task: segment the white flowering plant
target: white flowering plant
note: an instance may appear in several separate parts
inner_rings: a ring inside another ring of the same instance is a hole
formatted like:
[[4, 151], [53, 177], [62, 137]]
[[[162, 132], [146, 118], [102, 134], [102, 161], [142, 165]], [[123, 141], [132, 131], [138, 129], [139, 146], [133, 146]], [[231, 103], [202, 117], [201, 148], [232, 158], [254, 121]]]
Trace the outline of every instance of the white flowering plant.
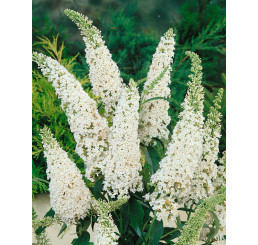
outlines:
[[[190, 58], [192, 66], [188, 84], [188, 88], [177, 123], [171, 135], [167, 127], [170, 122], [169, 111], [171, 74], [175, 45], [173, 29], [169, 29], [161, 39], [155, 53], [146, 79], [136, 81], [130, 80], [128, 85], [124, 84], [119, 70], [104, 42], [100, 32], [88, 18], [68, 8], [64, 13], [80, 28], [86, 47], [86, 60], [90, 67], [89, 76], [94, 96], [101, 99], [104, 111], [98, 107], [96, 100], [86, 92], [75, 76], [56, 60], [41, 53], [33, 52], [33, 60], [55, 89], [55, 93], [61, 101], [61, 106], [67, 117], [70, 128], [76, 142], [75, 151], [85, 163], [85, 174], [81, 173], [72, 159], [53, 136], [50, 129], [46, 127], [42, 128], [41, 133], [44, 155], [47, 161], [47, 176], [50, 181], [49, 190], [52, 209], [40, 221], [33, 210], [33, 226], [38, 244], [47, 244], [46, 227], [55, 222], [62, 224], [59, 235], [65, 231], [72, 225], [76, 225], [77, 238], [71, 244], [93, 244], [97, 245], [120, 244], [126, 245], [195, 244], [200, 240], [209, 245], [218, 240], [225, 240], [225, 215], [226, 153], [219, 153], [219, 140], [221, 136], [221, 114], [219, 110], [224, 89], [220, 89], [205, 120], [203, 113], [204, 93], [202, 83], [202, 71], [201, 60], [197, 54], [187, 51], [186, 55]], [[90, 225], [94, 231], [94, 239], [91, 238], [88, 229]], [[138, 88], [144, 83], [142, 91]]]

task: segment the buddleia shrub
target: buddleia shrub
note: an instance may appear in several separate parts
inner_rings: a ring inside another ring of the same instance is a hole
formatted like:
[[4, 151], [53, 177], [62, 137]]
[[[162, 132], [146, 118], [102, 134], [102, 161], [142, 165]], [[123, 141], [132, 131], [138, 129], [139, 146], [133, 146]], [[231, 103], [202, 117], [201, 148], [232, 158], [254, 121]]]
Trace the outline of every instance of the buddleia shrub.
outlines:
[[[76, 225], [76, 237], [71, 244], [92, 244], [88, 229], [90, 224], [94, 231], [94, 245], [117, 244], [196, 244], [199, 239], [208, 244], [225, 239], [225, 217], [226, 153], [220, 151], [219, 146], [221, 135], [221, 104], [224, 92], [221, 87], [213, 97], [205, 117], [205, 89], [203, 85], [203, 72], [202, 61], [199, 55], [189, 50], [185, 51], [183, 61], [177, 64], [184, 66], [188, 72], [187, 89], [174, 128], [167, 129], [171, 126], [171, 102], [174, 98], [170, 96], [175, 84], [171, 82], [176, 46], [175, 31], [171, 28], [161, 38], [152, 59], [146, 78], [135, 80], [131, 77], [127, 83], [122, 77], [119, 68], [106, 45], [101, 33], [88, 18], [77, 12], [68, 9], [64, 12], [77, 26], [81, 32], [86, 48], [86, 61], [89, 67], [89, 74], [83, 79], [77, 78], [73, 70], [74, 58], [62, 59], [63, 44], [58, 51], [56, 38], [52, 42], [47, 38], [41, 39], [45, 53], [33, 51], [32, 58], [39, 68], [34, 73], [38, 86], [43, 78], [53, 88], [45, 91], [48, 96], [55, 94], [47, 103], [38, 99], [34, 106], [41, 116], [36, 135], [38, 142], [35, 155], [43, 154], [47, 164], [46, 172], [49, 183], [51, 209], [41, 220], [33, 212], [33, 226], [38, 244], [44, 244], [47, 240], [45, 229], [54, 222], [63, 223], [58, 236], [68, 229], [72, 225]], [[211, 45], [216, 31], [205, 30], [207, 42], [201, 42], [199, 48]], [[183, 221], [180, 211], [186, 212], [187, 219]], [[54, 108], [49, 105], [56, 103]]]
[[[207, 99], [205, 102], [205, 115], [207, 115], [210, 104], [208, 104], [214, 97], [220, 87], [225, 88], [225, 79], [221, 79], [225, 71], [225, 3], [222, 1], [186, 1], [182, 6], [180, 11], [182, 19], [175, 27], [177, 52], [176, 52], [173, 65], [172, 78], [173, 89], [171, 89], [172, 97], [170, 104], [171, 125], [168, 127], [171, 132], [176, 122], [178, 113], [181, 111], [180, 106], [183, 101], [187, 86], [187, 68], [189, 64], [184, 51], [189, 50], [199, 53], [205, 62], [203, 64], [204, 73], [203, 82], [205, 89], [205, 95]], [[124, 81], [128, 83], [130, 77], [137, 79], [146, 78], [151, 59], [159, 40], [157, 34], [151, 33], [143, 33], [137, 32], [137, 18], [134, 7], [121, 10], [109, 10], [110, 16], [109, 20], [101, 19], [98, 24], [100, 26], [107, 45], [112, 54], [113, 59], [117, 63]], [[66, 45], [64, 52], [64, 57], [72, 57], [78, 54], [75, 65], [73, 70], [79, 78], [89, 71], [83, 55], [84, 50], [82, 42], [73, 43], [69, 41]], [[57, 31], [50, 23], [49, 19], [46, 19], [48, 28], [41, 29], [44, 25], [38, 25], [35, 18], [33, 30], [37, 30], [34, 35], [35, 37], [40, 36], [41, 33], [50, 39]], [[225, 123], [224, 116], [223, 121], [222, 140], [223, 142], [221, 150], [225, 150]], [[67, 41], [67, 35], [62, 34], [64, 27], [58, 30], [62, 32], [59, 36], [59, 44], [63, 41]]]

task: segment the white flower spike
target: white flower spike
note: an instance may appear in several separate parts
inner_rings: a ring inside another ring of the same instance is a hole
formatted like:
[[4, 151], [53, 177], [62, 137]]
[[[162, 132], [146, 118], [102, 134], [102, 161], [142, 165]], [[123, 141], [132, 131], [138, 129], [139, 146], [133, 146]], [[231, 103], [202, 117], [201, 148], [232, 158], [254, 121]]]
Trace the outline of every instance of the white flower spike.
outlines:
[[175, 198], [179, 202], [187, 201], [191, 190], [191, 181], [194, 175], [195, 170], [200, 160], [202, 154], [203, 134], [203, 100], [204, 96], [203, 92], [203, 88], [201, 84], [202, 72], [201, 60], [197, 55], [191, 52], [185, 53], [192, 59], [192, 66], [191, 70], [193, 74], [189, 75], [191, 82], [188, 83], [189, 87], [188, 91], [182, 106], [184, 110], [179, 116], [179, 121], [176, 125], [173, 132], [172, 139], [168, 146], [166, 157], [161, 160], [159, 169], [151, 178], [151, 182], [156, 188], [152, 194], [146, 198], [150, 203], [154, 210], [157, 210], [157, 216], [159, 220], [164, 216], [168, 216], [172, 220], [177, 216], [177, 204]]
[[[173, 29], [169, 29], [161, 39], [152, 60], [152, 64], [148, 73], [147, 79], [144, 86], [144, 91], [142, 95], [142, 99], [147, 100], [152, 98], [159, 97], [170, 98], [170, 90], [168, 86], [171, 82], [170, 76], [170, 72], [172, 69], [170, 65], [173, 61], [175, 45]], [[171, 120], [169, 114], [168, 116], [169, 102], [162, 99], [153, 100], [146, 103], [142, 106], [140, 114], [140, 119], [139, 136], [141, 141], [147, 145], [149, 144], [152, 138], [156, 137], [161, 138], [168, 139], [169, 131], [167, 127]], [[153, 85], [153, 81], [162, 73], [165, 68], [168, 68], [162, 78]]]
[[74, 162], [70, 160], [67, 154], [60, 146], [49, 130], [49, 129], [45, 127], [41, 130], [43, 142], [44, 151], [44, 155], [47, 160], [47, 176], [50, 181], [49, 189], [50, 193], [50, 200], [51, 206], [59, 218], [68, 225], [76, 223], [80, 219], [85, 218], [91, 206], [91, 194], [89, 190], [86, 186], [82, 178], [82, 176], [79, 170]]
[[104, 189], [113, 197], [117, 196], [122, 197], [129, 197], [129, 191], [134, 192], [142, 190], [142, 178], [139, 173], [142, 168], [140, 161], [140, 141], [138, 137], [138, 127], [139, 115], [138, 111], [139, 107], [139, 94], [135, 83], [130, 79], [130, 87], [125, 89], [119, 101], [113, 122], [113, 125], [110, 130], [109, 141], [109, 152], [103, 163], [104, 168], [103, 171], [105, 177], [104, 184]]
[[79, 13], [72, 10], [66, 9], [65, 13], [78, 27], [81, 31], [82, 36], [84, 41], [86, 45], [86, 60], [90, 68], [89, 77], [92, 84], [94, 94], [97, 96], [100, 96], [105, 106], [106, 115], [113, 115], [116, 109], [117, 104], [122, 92], [124, 86], [122, 82], [122, 78], [120, 76], [120, 72], [116, 63], [112, 59], [112, 57], [102, 38], [101, 33], [96, 27], [92, 25], [92, 21], [86, 17]]
[[86, 168], [86, 177], [93, 181], [94, 179], [92, 176], [102, 168], [98, 165], [104, 157], [108, 147], [108, 132], [109, 130], [107, 120], [99, 115], [96, 102], [92, 99], [89, 96], [83, 89], [79, 81], [77, 81], [73, 75], [69, 73], [65, 67], [64, 67], [57, 61], [40, 53], [33, 52], [33, 59], [38, 65], [42, 72], [52, 84], [56, 93], [61, 100], [61, 106], [67, 116], [71, 131], [74, 135], [75, 140], [77, 144], [75, 150], [78, 155], [84, 160]]

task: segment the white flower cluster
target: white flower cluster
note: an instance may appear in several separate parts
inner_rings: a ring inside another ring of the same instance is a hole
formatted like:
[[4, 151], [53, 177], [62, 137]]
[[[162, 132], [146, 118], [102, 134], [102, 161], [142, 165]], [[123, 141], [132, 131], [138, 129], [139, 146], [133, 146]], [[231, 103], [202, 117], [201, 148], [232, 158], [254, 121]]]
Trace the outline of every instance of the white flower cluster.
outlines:
[[101, 201], [96, 201], [95, 199], [94, 206], [94, 207], [98, 215], [98, 219], [96, 223], [96, 228], [95, 233], [94, 244], [99, 245], [118, 245], [117, 241], [119, 237], [115, 234], [114, 229], [115, 229], [115, 225], [111, 215], [109, 212], [111, 211], [108, 203], [105, 203]]
[[[156, 188], [152, 196], [150, 203], [154, 210], [158, 211], [158, 219], [169, 211], [169, 205], [171, 209], [171, 216], [169, 217], [171, 220], [177, 215], [176, 206], [174, 202], [176, 198], [179, 203], [187, 200], [190, 195], [192, 178], [197, 167], [202, 154], [203, 134], [203, 124], [204, 120], [203, 113], [203, 98], [204, 100], [203, 87], [201, 86], [202, 72], [201, 61], [197, 55], [190, 52], [185, 53], [192, 59], [192, 66], [191, 71], [194, 73], [189, 76], [192, 81], [188, 83], [189, 87], [188, 91], [182, 106], [184, 111], [180, 113], [179, 118], [180, 120], [175, 127], [173, 132], [172, 139], [168, 146], [166, 157], [161, 160], [160, 164], [160, 168], [151, 178], [151, 182]], [[162, 206], [163, 202], [164, 199], [167, 204]]]
[[178, 211], [177, 212], [178, 205], [175, 201], [175, 198], [170, 196], [171, 195], [167, 194], [163, 191], [163, 194], [158, 194], [161, 193], [157, 190], [150, 194], [149, 193], [144, 196], [145, 200], [149, 202], [149, 203], [156, 212], [157, 220], [160, 220], [164, 218], [168, 218], [168, 220], [173, 221], [175, 218]]
[[[170, 98], [170, 90], [168, 86], [171, 82], [170, 75], [171, 68], [170, 64], [172, 63], [174, 54], [175, 43], [174, 38], [173, 29], [169, 29], [162, 38], [157, 48], [152, 60], [152, 64], [148, 73], [147, 79], [144, 86], [144, 90], [141, 99], [144, 101], [155, 97], [159, 97]], [[140, 114], [140, 120], [139, 135], [141, 142], [143, 142], [147, 145], [150, 143], [151, 139], [155, 137], [168, 139], [169, 131], [167, 127], [170, 122], [170, 118], [168, 114], [169, 105], [168, 101], [162, 99], [158, 99], [147, 102], [142, 106]], [[153, 86], [153, 83], [166, 67], [168, 68], [163, 77]]]
[[86, 45], [86, 60], [90, 67], [89, 77], [92, 84], [94, 94], [101, 97], [103, 104], [104, 102], [106, 115], [113, 114], [116, 108], [117, 103], [121, 95], [123, 88], [122, 78], [120, 76], [120, 72], [116, 63], [112, 59], [112, 57], [102, 38], [101, 33], [96, 27], [92, 25], [92, 21], [85, 17], [79, 13], [72, 10], [65, 10], [66, 15], [74, 21], [80, 29], [83, 36], [83, 39]]
[[226, 151], [224, 151], [222, 156], [223, 157], [219, 159], [219, 163], [222, 164], [217, 167], [217, 172], [216, 177], [213, 184], [214, 184], [215, 192], [216, 193], [222, 188], [220, 187], [226, 186]]
[[190, 195], [191, 200], [196, 202], [197, 204], [201, 199], [205, 199], [213, 195], [214, 195], [214, 188], [213, 181], [216, 176], [217, 172], [217, 166], [214, 162], [218, 160], [219, 146], [219, 139], [221, 136], [221, 114], [218, 110], [220, 109], [220, 105], [223, 93], [223, 89], [220, 89], [213, 103], [215, 105], [211, 107], [204, 126], [203, 144], [203, 148], [202, 159], [195, 170], [194, 177], [191, 182], [192, 184], [191, 197]]
[[[224, 151], [221, 159], [219, 159], [220, 166], [218, 166], [217, 171], [217, 176], [214, 181], [215, 193], [218, 193], [221, 188], [226, 186], [226, 152]], [[226, 223], [226, 201], [224, 201], [223, 204], [219, 205], [217, 205], [215, 211], [219, 219], [220, 225], [220, 229], [216, 237], [218, 241], [223, 239], [223, 235], [225, 235]]]
[[118, 103], [117, 109], [113, 121], [113, 125], [110, 130], [109, 139], [109, 151], [107, 156], [104, 160], [102, 165], [104, 166], [103, 170], [104, 178], [104, 189], [109, 193], [111, 197], [119, 196], [120, 197], [129, 197], [129, 191], [134, 192], [142, 190], [142, 178], [139, 173], [142, 168], [140, 161], [140, 149], [139, 145], [140, 141], [138, 137], [138, 127], [139, 115], [138, 111], [139, 107], [139, 97], [138, 90], [133, 80], [130, 80], [130, 87], [124, 89], [123, 93]]
[[[214, 195], [218, 194], [221, 190], [221, 188], [225, 187], [226, 185], [226, 152], [224, 151], [221, 159], [219, 159], [219, 163], [222, 165], [217, 166], [216, 176], [215, 177], [213, 183]], [[220, 226], [217, 234], [214, 239], [220, 241], [224, 239], [224, 238], [226, 226], [226, 200], [221, 204], [216, 206], [215, 209], [215, 213], [218, 217]], [[207, 240], [208, 235], [210, 231], [211, 230], [207, 228], [203, 228], [201, 232], [199, 240]], [[207, 218], [205, 223], [209, 225], [213, 223], [214, 219], [213, 215], [210, 214]]]
[[94, 244], [99, 245], [117, 245], [118, 236], [114, 233], [115, 224], [114, 223], [111, 214], [106, 214], [108, 215], [100, 215], [96, 224], [96, 232], [94, 242]]
[[107, 149], [108, 132], [109, 130], [107, 120], [99, 115], [96, 102], [92, 99], [89, 96], [83, 89], [79, 81], [77, 81], [73, 75], [68, 72], [66, 68], [61, 65], [55, 60], [40, 53], [33, 52], [33, 59], [38, 65], [40, 67], [43, 74], [48, 77], [49, 83], [51, 81], [56, 93], [61, 100], [61, 106], [67, 116], [71, 131], [74, 135], [75, 140], [77, 144], [75, 151], [85, 162], [86, 168], [86, 175], [88, 179], [93, 180], [92, 175], [100, 168], [99, 163], [104, 157], [105, 152]]
[[44, 154], [47, 159], [47, 176], [50, 181], [49, 189], [50, 193], [50, 202], [52, 207], [56, 214], [61, 220], [67, 224], [75, 223], [79, 219], [83, 219], [87, 214], [90, 208], [91, 202], [91, 195], [89, 190], [86, 186], [82, 178], [82, 176], [79, 170], [74, 162], [70, 160], [67, 154], [60, 146], [57, 141], [53, 137], [49, 130], [45, 127], [42, 131], [42, 135], [44, 151]]

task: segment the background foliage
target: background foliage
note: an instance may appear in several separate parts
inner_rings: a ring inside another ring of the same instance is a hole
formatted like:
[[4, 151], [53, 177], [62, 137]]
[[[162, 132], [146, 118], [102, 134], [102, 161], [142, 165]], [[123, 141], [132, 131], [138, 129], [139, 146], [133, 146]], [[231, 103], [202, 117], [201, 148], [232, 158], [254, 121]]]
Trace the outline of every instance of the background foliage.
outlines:
[[[174, 62], [172, 66], [173, 70], [171, 74], [171, 97], [169, 113], [172, 119], [168, 129], [172, 131], [181, 109], [180, 105], [183, 101], [186, 92], [190, 63], [184, 54], [187, 49], [198, 53], [203, 60], [203, 84], [205, 88], [205, 110], [206, 114], [219, 87], [225, 88], [226, 84], [225, 67], [225, 1], [198, 0], [187, 0], [181, 5], [179, 15], [181, 20], [168, 27], [174, 27], [176, 34], [176, 46]], [[138, 80], [146, 77], [152, 58], [161, 35], [160, 30], [155, 29], [148, 26], [139, 30], [139, 26], [141, 22], [138, 5], [134, 4], [118, 9], [108, 11], [108, 17], [103, 17], [94, 22], [101, 31], [114, 60], [118, 65], [125, 82], [131, 77]], [[84, 173], [83, 162], [74, 151], [76, 145], [65, 115], [60, 106], [60, 102], [54, 92], [54, 88], [37, 70], [33, 63], [33, 79], [32, 83], [33, 95], [32, 105], [33, 109], [32, 147], [33, 181], [32, 185], [33, 195], [40, 192], [47, 192], [48, 188], [45, 171], [46, 167], [46, 162], [44, 158], [39, 130], [45, 125], [50, 127], [55, 137], [64, 149], [75, 162], [82, 172]], [[78, 78], [87, 92], [96, 100], [91, 91], [91, 85], [87, 76], [88, 68], [85, 59], [84, 44], [82, 40], [68, 40], [66, 21], [54, 24], [46, 14], [33, 17], [33, 49], [49, 55], [56, 59]], [[143, 149], [148, 160], [149, 155], [155, 159], [154, 168], [156, 168], [159, 160], [163, 154], [162, 144], [158, 144], [156, 148], [150, 147]], [[220, 146], [221, 153], [225, 148], [225, 138], [226, 132], [225, 121], [226, 117], [225, 97], [224, 93], [221, 110], [223, 115], [222, 126], [222, 138]], [[156, 221], [155, 226], [158, 232], [159, 225]]]

